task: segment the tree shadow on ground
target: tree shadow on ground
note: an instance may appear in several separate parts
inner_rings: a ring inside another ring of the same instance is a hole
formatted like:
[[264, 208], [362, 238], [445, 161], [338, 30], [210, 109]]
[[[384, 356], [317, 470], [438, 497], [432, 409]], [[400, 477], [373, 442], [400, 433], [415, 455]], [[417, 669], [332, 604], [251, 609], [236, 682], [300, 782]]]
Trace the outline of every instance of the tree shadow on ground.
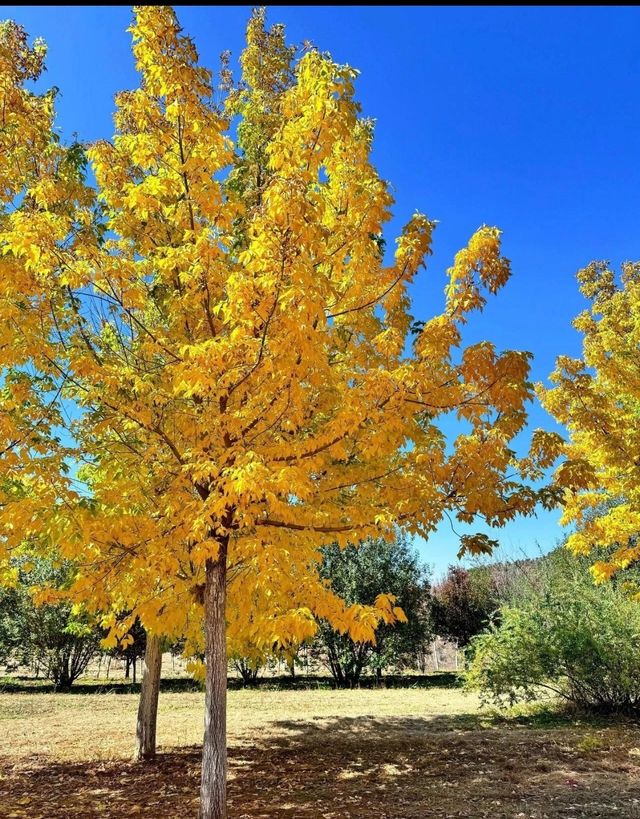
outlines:
[[[607, 727], [580, 726], [548, 728], [514, 727], [480, 728], [443, 718], [368, 717], [273, 722], [256, 743], [238, 744], [230, 748], [229, 819], [320, 819], [391, 819], [452, 819], [456, 817], [503, 819], [609, 819], [613, 816], [629, 819], [640, 816], [640, 784], [638, 758], [628, 752], [639, 741], [632, 725], [612, 723]], [[0, 803], [3, 817], [38, 819], [118, 819], [134, 815], [150, 819], [194, 819], [197, 814], [200, 748], [188, 748], [160, 753], [156, 763], [140, 764], [124, 761], [57, 763], [37, 756], [14, 766], [0, 762]]]

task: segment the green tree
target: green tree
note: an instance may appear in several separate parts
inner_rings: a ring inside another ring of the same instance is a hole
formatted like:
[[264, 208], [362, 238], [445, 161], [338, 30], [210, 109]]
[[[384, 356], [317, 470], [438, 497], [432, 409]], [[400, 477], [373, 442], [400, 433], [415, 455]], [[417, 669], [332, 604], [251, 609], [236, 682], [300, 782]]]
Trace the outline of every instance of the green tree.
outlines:
[[[63, 600], [55, 601], [55, 593], [68, 585], [73, 575], [73, 568], [67, 563], [57, 567], [48, 561], [38, 559], [31, 562], [22, 559], [16, 567], [16, 584], [12, 587], [0, 587], [0, 657], [4, 662], [30, 666], [44, 670], [45, 676], [53, 681], [57, 690], [67, 690], [86, 669], [89, 662], [98, 651], [102, 632], [84, 611]], [[52, 591], [52, 600], [39, 605], [34, 601], [30, 589], [46, 587]]]
[[382, 539], [370, 539], [357, 546], [350, 545], [345, 548], [333, 545], [324, 548], [320, 574], [329, 581], [333, 590], [349, 604], [372, 604], [378, 595], [392, 593], [405, 614], [408, 621], [390, 625], [381, 625], [377, 630], [375, 644], [355, 641], [349, 634], [342, 634], [325, 621], [321, 622], [316, 642], [316, 650], [323, 656], [337, 685], [341, 687], [352, 687], [357, 685], [363, 672], [374, 671], [378, 677], [388, 668], [401, 669], [415, 664], [416, 658], [423, 650], [431, 635], [428, 600], [429, 596], [429, 574], [403, 536], [399, 535], [394, 541], [389, 542]]

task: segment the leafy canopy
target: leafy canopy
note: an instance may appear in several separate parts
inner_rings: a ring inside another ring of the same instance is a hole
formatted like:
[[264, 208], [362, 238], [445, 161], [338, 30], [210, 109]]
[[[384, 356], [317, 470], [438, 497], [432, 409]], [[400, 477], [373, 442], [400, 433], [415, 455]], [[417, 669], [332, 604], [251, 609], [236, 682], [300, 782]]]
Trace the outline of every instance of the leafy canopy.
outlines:
[[594, 262], [578, 273], [581, 292], [590, 302], [590, 306], [574, 320], [574, 325], [583, 335], [583, 357], [574, 359], [562, 355], [551, 378], [553, 389], [539, 391], [543, 404], [569, 431], [571, 440], [561, 449], [566, 457], [556, 472], [556, 481], [565, 491], [563, 523], [575, 525], [575, 531], [568, 537], [567, 545], [578, 554], [586, 554], [600, 546], [617, 546], [606, 560], [596, 560], [591, 571], [597, 581], [605, 581], [621, 569], [625, 569], [640, 558], [640, 544], [637, 537], [640, 530], [640, 430], [638, 422], [640, 410], [640, 263], [624, 264], [620, 280], [605, 262]]
[[[261, 10], [250, 18], [237, 87], [223, 64], [222, 100], [170, 7], [138, 6], [131, 30], [140, 86], [116, 97], [115, 135], [86, 151], [96, 188], [85, 183], [83, 150], [62, 145], [55, 135], [54, 94], [37, 95], [25, 86], [42, 71], [43, 45], [29, 46], [21, 27], [7, 22], [0, 31], [0, 364], [2, 368], [0, 548], [9, 555], [27, 538], [45, 552], [53, 545], [80, 568], [70, 593], [103, 612], [114, 633], [139, 618], [146, 627], [167, 634], [199, 634], [205, 565], [228, 547], [230, 639], [272, 642], [286, 635], [301, 640], [314, 631], [314, 618], [324, 618], [361, 639], [373, 639], [375, 624], [395, 617], [387, 599], [372, 607], [347, 606], [320, 580], [316, 567], [321, 545], [393, 536], [396, 528], [428, 538], [445, 512], [470, 525], [478, 520], [495, 528], [554, 499], [552, 492], [532, 489], [525, 479], [540, 477], [546, 450], [539, 435], [531, 457], [516, 459], [511, 443], [526, 423], [526, 405], [532, 396], [527, 352], [499, 351], [488, 341], [464, 347], [461, 333], [468, 316], [504, 285], [511, 272], [496, 228], [480, 227], [452, 262], [441, 311], [422, 324], [413, 341], [407, 291], [430, 252], [434, 222], [416, 212], [387, 255], [382, 233], [393, 203], [389, 188], [369, 160], [374, 130], [353, 96], [356, 71], [311, 48], [300, 54], [285, 43], [282, 26], [267, 29]], [[466, 428], [448, 447], [440, 423], [451, 414]], [[492, 539], [467, 535], [462, 546], [472, 552], [491, 550]], [[128, 624], [116, 622], [120, 611], [130, 612]]]

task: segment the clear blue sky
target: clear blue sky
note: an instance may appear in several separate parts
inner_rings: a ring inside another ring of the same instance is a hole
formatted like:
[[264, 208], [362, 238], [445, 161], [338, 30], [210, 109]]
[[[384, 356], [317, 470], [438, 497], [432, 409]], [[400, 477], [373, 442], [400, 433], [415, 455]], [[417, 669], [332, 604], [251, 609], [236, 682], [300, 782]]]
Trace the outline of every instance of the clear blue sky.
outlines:
[[[441, 308], [444, 273], [454, 254], [482, 222], [502, 227], [505, 253], [512, 260], [513, 276], [506, 288], [469, 327], [468, 341], [490, 338], [500, 348], [527, 349], [534, 353], [533, 378], [545, 380], [558, 353], [578, 354], [580, 340], [569, 324], [583, 306], [574, 281], [576, 269], [593, 259], [609, 259], [613, 263], [640, 258], [640, 8], [531, 8], [291, 7], [271, 7], [269, 22], [285, 22], [291, 42], [307, 40], [362, 71], [356, 88], [365, 113], [377, 120], [374, 159], [382, 175], [391, 182], [396, 199], [395, 217], [387, 238], [417, 209], [439, 220], [433, 257], [413, 288], [413, 315], [425, 319]], [[47, 84], [60, 87], [59, 124], [67, 137], [75, 130], [83, 141], [112, 135], [113, 93], [137, 85], [126, 28], [132, 15], [127, 7], [0, 7], [0, 19], [12, 17], [49, 43]], [[204, 64], [215, 70], [221, 51], [231, 49], [236, 67], [250, 7], [182, 7], [177, 10], [185, 30], [194, 37]], [[505, 554], [551, 547], [560, 534], [555, 513], [514, 523], [498, 533]], [[419, 549], [440, 574], [455, 557], [456, 541], [447, 524]], [[532, 426], [552, 426], [552, 420], [536, 405], [531, 411]]]

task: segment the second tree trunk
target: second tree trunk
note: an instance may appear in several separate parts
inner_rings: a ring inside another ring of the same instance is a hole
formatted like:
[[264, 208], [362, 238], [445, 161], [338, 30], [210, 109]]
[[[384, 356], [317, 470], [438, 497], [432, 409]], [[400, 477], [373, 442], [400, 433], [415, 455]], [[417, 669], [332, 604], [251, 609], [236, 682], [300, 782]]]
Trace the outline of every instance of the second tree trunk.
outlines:
[[137, 739], [136, 760], [154, 759], [156, 751], [156, 728], [162, 657], [162, 639], [158, 636], [148, 633], [144, 658], [143, 673], [137, 721], [136, 735]]

